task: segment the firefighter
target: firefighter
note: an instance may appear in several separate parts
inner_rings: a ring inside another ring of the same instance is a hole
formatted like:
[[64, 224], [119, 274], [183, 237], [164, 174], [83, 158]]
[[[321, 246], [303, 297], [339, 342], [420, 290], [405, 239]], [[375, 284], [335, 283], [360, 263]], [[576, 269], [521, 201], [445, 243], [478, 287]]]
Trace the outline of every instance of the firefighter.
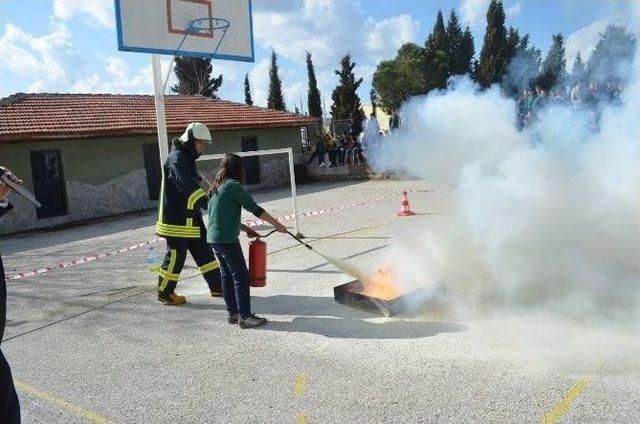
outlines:
[[158, 291], [158, 300], [169, 305], [181, 305], [186, 303], [186, 297], [175, 294], [175, 289], [188, 252], [190, 252], [206, 281], [213, 297], [221, 297], [222, 293], [219, 267], [212, 250], [206, 241], [206, 232], [202, 217], [201, 209], [207, 209], [208, 197], [199, 184], [200, 180], [196, 166], [196, 160], [204, 150], [206, 144], [211, 144], [212, 138], [208, 129], [203, 123], [190, 123], [184, 133], [172, 141], [173, 148], [163, 167], [158, 219], [156, 226], [156, 233], [166, 239], [168, 250], [159, 272]]

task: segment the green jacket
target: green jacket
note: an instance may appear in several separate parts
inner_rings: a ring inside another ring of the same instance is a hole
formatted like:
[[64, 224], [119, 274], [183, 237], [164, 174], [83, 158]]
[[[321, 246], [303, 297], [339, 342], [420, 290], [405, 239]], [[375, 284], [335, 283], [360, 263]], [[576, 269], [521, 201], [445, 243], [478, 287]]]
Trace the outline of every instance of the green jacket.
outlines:
[[233, 179], [227, 179], [219, 186], [217, 191], [211, 196], [208, 206], [208, 211], [209, 221], [207, 231], [207, 243], [234, 243], [238, 241], [240, 230], [241, 209], [243, 208], [258, 217], [265, 211], [259, 206], [255, 202], [239, 182]]

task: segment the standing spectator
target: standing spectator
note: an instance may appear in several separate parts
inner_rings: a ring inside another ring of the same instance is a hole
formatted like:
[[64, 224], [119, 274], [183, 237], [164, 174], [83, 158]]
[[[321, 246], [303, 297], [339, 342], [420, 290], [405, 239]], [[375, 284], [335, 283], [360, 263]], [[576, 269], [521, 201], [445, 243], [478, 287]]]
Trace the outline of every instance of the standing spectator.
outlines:
[[326, 132], [324, 140], [325, 150], [328, 152], [330, 167], [336, 167], [336, 155], [337, 151], [336, 144], [334, 137], [328, 132]]
[[316, 138], [315, 149], [308, 161], [310, 165], [314, 158], [318, 157], [318, 167], [320, 168], [325, 167], [324, 157], [325, 155], [325, 147], [323, 139], [318, 135]]
[[346, 152], [347, 148], [346, 135], [342, 134], [338, 139], [337, 146], [337, 154], [338, 156], [337, 161], [339, 166], [344, 166], [345, 164]]

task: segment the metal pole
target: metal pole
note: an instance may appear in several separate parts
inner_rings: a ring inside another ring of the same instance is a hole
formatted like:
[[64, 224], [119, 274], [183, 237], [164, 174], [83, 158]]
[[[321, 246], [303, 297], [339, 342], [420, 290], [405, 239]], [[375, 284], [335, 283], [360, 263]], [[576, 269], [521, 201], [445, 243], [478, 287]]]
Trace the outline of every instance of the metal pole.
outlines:
[[153, 54], [151, 58], [152, 64], [154, 84], [154, 93], [156, 113], [158, 139], [160, 156], [160, 163], [164, 164], [168, 156], [168, 139], [166, 125], [165, 106], [164, 101], [163, 82], [160, 57], [157, 55]]
[[166, 88], [168, 83], [168, 81], [171, 75], [175, 61], [175, 58], [172, 58], [172, 59], [165, 78], [164, 77], [163, 88], [163, 93], [166, 92]]
[[293, 156], [293, 152], [292, 148], [288, 148], [289, 166], [290, 177], [291, 183], [292, 201], [294, 214], [294, 223], [296, 236], [300, 234], [298, 218], [298, 212], [296, 196], [297, 196], [296, 191], [296, 184], [294, 168]]

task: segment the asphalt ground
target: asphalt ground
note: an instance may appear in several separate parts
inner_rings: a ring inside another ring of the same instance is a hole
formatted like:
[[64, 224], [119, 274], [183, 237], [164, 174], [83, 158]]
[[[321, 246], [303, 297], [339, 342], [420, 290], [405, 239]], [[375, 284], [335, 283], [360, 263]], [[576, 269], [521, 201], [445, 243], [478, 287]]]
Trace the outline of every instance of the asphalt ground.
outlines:
[[[570, 422], [640, 422], [640, 345], [636, 333], [624, 327], [519, 308], [476, 316], [445, 309], [427, 309], [401, 318], [382, 318], [334, 303], [332, 287], [352, 280], [290, 238], [279, 234], [269, 237], [268, 287], [252, 290], [253, 311], [271, 320], [263, 329], [243, 330], [228, 324], [222, 299], [212, 299], [192, 260], [188, 260], [177, 291], [187, 296], [189, 303], [180, 308], [163, 306], [155, 299], [156, 281], [146, 268], [146, 246], [101, 260], [8, 283], [8, 324], [2, 348], [13, 368], [25, 423], [117, 422], [122, 423], [285, 423]], [[300, 219], [301, 231], [315, 248], [370, 270], [389, 261], [388, 250], [422, 226], [431, 224], [448, 209], [448, 191], [419, 181], [367, 181], [299, 186], [298, 211], [303, 212], [368, 202], [360, 206]], [[144, 212], [61, 230], [34, 232], [0, 240], [0, 247], [8, 276], [113, 250], [154, 239], [154, 212]], [[257, 200], [275, 216], [292, 213], [287, 188], [256, 193]], [[396, 218], [403, 190], [410, 190], [416, 217]]]

